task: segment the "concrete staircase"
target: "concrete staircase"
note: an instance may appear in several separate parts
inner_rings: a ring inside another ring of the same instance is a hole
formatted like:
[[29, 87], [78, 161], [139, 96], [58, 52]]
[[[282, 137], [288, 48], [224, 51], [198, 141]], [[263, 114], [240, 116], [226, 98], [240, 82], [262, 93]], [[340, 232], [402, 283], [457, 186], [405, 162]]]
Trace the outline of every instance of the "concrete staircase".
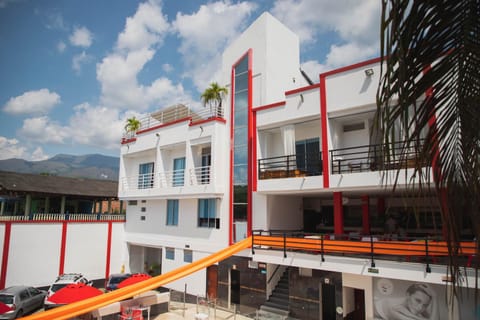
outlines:
[[289, 272], [287, 268], [282, 275], [271, 295], [269, 298], [260, 308], [259, 315], [262, 317], [259, 319], [288, 319], [289, 311]]

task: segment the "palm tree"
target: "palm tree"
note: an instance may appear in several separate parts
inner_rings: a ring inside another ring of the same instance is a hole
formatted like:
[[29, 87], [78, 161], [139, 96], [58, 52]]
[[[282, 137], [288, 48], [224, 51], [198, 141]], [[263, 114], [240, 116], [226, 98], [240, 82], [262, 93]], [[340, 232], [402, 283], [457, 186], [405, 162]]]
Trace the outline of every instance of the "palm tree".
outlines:
[[[460, 264], [458, 250], [462, 227], [471, 226], [477, 245], [477, 258], [480, 238], [480, 83], [480, 6], [478, 0], [442, 0], [432, 1], [382, 0], [381, 54], [382, 58], [382, 74], [377, 95], [377, 129], [382, 133], [385, 146], [384, 154], [394, 154], [395, 150], [388, 147], [401, 144], [403, 150], [413, 150], [418, 155], [415, 162], [416, 191], [434, 193], [440, 203], [444, 235], [449, 244], [449, 271], [457, 284], [460, 279]], [[431, 163], [433, 175], [427, 174], [422, 169], [425, 163]], [[398, 136], [398, 123], [404, 128], [403, 135]], [[465, 217], [471, 220], [467, 223], [461, 220]], [[478, 261], [475, 269], [478, 273]]]
[[126, 124], [124, 128], [127, 134], [134, 134], [140, 129], [141, 125], [141, 121], [139, 120], [134, 116], [130, 118], [129, 117], [126, 121]]
[[222, 87], [216, 82], [212, 82], [209, 87], [205, 89], [205, 91], [201, 94], [201, 98], [205, 108], [209, 104], [211, 114], [212, 110], [216, 110], [216, 115], [222, 115], [222, 101], [228, 93], [228, 89], [226, 87]]

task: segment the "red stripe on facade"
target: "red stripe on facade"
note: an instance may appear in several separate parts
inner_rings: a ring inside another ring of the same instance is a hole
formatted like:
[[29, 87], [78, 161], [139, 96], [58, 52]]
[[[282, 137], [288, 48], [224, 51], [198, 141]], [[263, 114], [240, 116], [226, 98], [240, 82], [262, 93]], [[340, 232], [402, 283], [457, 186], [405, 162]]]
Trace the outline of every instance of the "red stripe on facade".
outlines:
[[10, 246], [11, 230], [11, 222], [7, 222], [5, 223], [4, 244], [3, 242], [2, 262], [0, 278], [0, 289], [5, 289], [7, 270], [8, 266], [9, 250]]
[[149, 128], [142, 130], [140, 130], [136, 132], [137, 135], [140, 134], [155, 130], [159, 128], [165, 127], [176, 124], [181, 122], [190, 121], [191, 121], [191, 117], [186, 117], [174, 121], [162, 124]]
[[253, 110], [256, 112], [268, 109], [277, 107], [286, 105], [286, 101], [280, 101], [282, 102], [278, 102], [262, 106], [257, 107]]
[[64, 272], [65, 259], [66, 247], [66, 242], [67, 232], [68, 226], [66, 221], [65, 220], [62, 224], [62, 230], [61, 245], [60, 252], [59, 271], [59, 275], [63, 274]]
[[379, 57], [361, 62], [347, 66], [329, 71], [321, 74], [320, 77], [326, 77], [331, 75], [338, 74], [344, 72], [349, 71], [367, 66], [372, 64], [376, 64], [382, 61], [382, 57]]
[[106, 262], [105, 279], [108, 279], [110, 274], [111, 254], [112, 233], [112, 222], [108, 222], [108, 226], [107, 243]]
[[253, 142], [253, 140], [255, 135], [253, 130], [256, 130], [254, 124], [252, 107], [253, 103], [253, 93], [252, 95], [253, 87], [253, 72], [252, 68], [253, 64], [252, 61], [253, 55], [252, 49], [249, 49], [247, 55], [248, 53], [248, 159], [250, 159], [248, 167], [248, 183], [247, 190], [248, 188], [247, 215], [247, 237], [251, 236], [252, 232], [252, 215], [253, 183], [253, 170], [255, 166], [256, 158], [254, 155], [253, 146], [257, 144]]
[[287, 91], [285, 93], [286, 96], [290, 95], [307, 91], [315, 89], [320, 87], [320, 84], [313, 84], [315, 85], [310, 85], [308, 86], [295, 89]]
[[324, 188], [329, 188], [329, 174], [330, 176], [329, 167], [329, 152], [328, 143], [327, 120], [327, 111], [326, 88], [326, 78], [324, 74], [320, 74], [320, 103], [321, 129], [322, 147], [323, 185]]
[[205, 123], [217, 121], [218, 122], [226, 123], [226, 120], [224, 118], [218, 117], [210, 117], [212, 118], [200, 120], [192, 122], [188, 125], [193, 126], [200, 125]]
[[257, 164], [258, 166], [257, 153], [257, 115], [255, 111], [254, 110], [252, 119], [253, 119], [253, 141], [252, 158], [252, 162], [253, 180], [252, 191], [255, 192], [257, 191], [258, 175], [258, 169]]
[[234, 93], [235, 85], [234, 81], [235, 75], [234, 66], [232, 66], [231, 75], [231, 95], [230, 126], [230, 176], [229, 181], [230, 189], [229, 212], [229, 245], [233, 244], [233, 223], [234, 219], [233, 214], [233, 161], [233, 148], [234, 130], [233, 132], [234, 124], [234, 112], [233, 108], [234, 104]]

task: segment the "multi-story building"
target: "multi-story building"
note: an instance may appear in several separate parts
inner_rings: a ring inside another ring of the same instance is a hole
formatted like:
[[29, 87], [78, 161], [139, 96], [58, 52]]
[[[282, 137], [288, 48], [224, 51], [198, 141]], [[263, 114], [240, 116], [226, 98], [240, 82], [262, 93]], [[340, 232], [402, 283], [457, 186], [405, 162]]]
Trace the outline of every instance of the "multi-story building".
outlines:
[[[445, 261], [445, 244], [441, 240], [442, 230], [439, 206], [433, 193], [420, 195], [409, 193], [406, 187], [412, 181], [414, 170], [408, 168], [416, 154], [405, 149], [392, 157], [379, 153], [381, 140], [375, 134], [376, 93], [380, 74], [380, 59], [374, 59], [321, 74], [318, 82], [310, 79], [300, 68], [299, 38], [269, 14], [265, 13], [223, 52], [221, 85], [230, 91], [221, 110], [192, 110], [181, 104], [149, 114], [136, 134], [122, 139], [120, 173], [119, 198], [127, 202], [126, 242], [128, 246], [129, 268], [132, 272], [150, 271], [163, 273], [208, 255], [252, 235], [252, 248], [167, 286], [196, 295], [206, 295], [227, 306], [236, 305], [246, 314], [261, 307], [265, 310], [284, 309], [292, 318], [311, 319], [392, 319], [397, 300], [421, 296], [422, 310], [404, 312], [419, 313], [426, 319], [473, 319], [471, 295], [458, 302], [453, 315], [447, 312], [446, 291], [450, 279]], [[460, 252], [465, 255], [465, 265], [473, 262], [474, 243], [466, 241]], [[466, 268], [464, 287], [474, 286], [473, 270]], [[470, 230], [465, 226], [465, 240], [472, 240]], [[397, 178], [397, 188], [392, 192], [392, 178]], [[401, 175], [395, 176], [398, 168], [405, 168]], [[424, 170], [432, 170], [427, 163]]]

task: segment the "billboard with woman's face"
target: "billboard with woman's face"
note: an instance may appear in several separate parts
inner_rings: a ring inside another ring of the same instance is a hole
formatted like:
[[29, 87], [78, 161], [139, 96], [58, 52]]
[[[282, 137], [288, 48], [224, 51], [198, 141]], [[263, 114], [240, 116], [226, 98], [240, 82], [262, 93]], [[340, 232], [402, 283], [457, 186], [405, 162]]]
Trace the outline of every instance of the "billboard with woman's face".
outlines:
[[421, 282], [414, 282], [382, 278], [374, 278], [373, 284], [374, 318], [376, 320], [454, 320], [458, 319], [467, 320], [473, 320], [480, 319], [480, 314], [475, 313], [480, 311], [476, 309], [474, 289], [462, 289], [457, 298], [457, 307], [452, 309], [447, 306], [452, 302], [447, 296], [447, 285], [432, 284]]

